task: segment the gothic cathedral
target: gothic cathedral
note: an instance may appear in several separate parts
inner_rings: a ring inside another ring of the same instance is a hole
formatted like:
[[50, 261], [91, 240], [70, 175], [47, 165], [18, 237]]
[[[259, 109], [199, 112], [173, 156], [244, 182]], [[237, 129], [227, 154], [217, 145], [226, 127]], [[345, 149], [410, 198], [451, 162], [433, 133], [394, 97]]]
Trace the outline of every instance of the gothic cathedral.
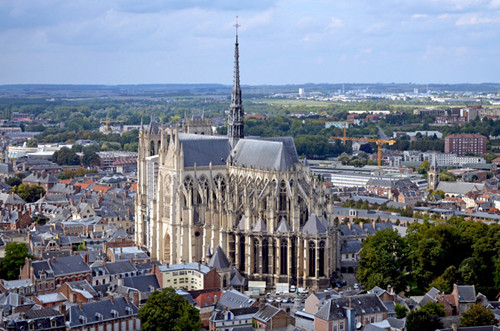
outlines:
[[278, 282], [316, 289], [330, 287], [330, 278], [339, 266], [340, 254], [338, 226], [332, 218], [333, 201], [327, 189], [310, 174], [308, 167], [300, 163], [292, 137], [248, 139], [244, 137], [244, 115], [239, 77], [238, 35], [236, 35], [235, 51], [234, 80], [228, 123], [227, 136], [213, 135], [208, 123], [198, 119], [185, 119], [182, 128], [162, 128], [153, 119], [147, 128], [140, 130], [138, 165], [138, 186], [136, 202], [135, 240], [138, 245], [147, 249], [153, 258], [170, 264], [186, 262], [203, 262], [210, 253], [220, 246], [234, 266], [250, 280], [265, 281], [268, 288], [273, 288]]

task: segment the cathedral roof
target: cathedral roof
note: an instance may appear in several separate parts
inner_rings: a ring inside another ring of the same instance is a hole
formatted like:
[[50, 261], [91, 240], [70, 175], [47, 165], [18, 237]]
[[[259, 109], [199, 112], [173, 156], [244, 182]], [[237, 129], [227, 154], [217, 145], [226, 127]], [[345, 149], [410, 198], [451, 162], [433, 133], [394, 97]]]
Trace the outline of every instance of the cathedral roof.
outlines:
[[302, 232], [306, 234], [315, 235], [319, 234], [326, 233], [327, 229], [324, 224], [318, 217], [315, 213], [312, 213], [304, 226], [302, 230]]
[[180, 133], [179, 136], [180, 142], [183, 147], [184, 155], [184, 167], [192, 167], [196, 163], [197, 166], [208, 166], [211, 162], [213, 166], [221, 165], [225, 165], [227, 158], [231, 151], [231, 147], [228, 141], [227, 137], [202, 135], [184, 133]]
[[279, 222], [277, 229], [276, 227], [276, 232], [286, 233], [290, 232], [290, 229], [286, 220], [284, 217], [282, 217], [280, 223]]
[[237, 268], [233, 267], [232, 272], [233, 275], [232, 276], [230, 281], [230, 285], [233, 286], [242, 286], [246, 285], [246, 280], [241, 274], [238, 270]]
[[267, 227], [265, 221], [261, 218], [263, 217], [259, 217], [259, 218], [252, 230], [254, 232], [267, 232]]
[[148, 135], [149, 134], [158, 134], [159, 130], [159, 127], [157, 123], [154, 119], [154, 117], [151, 117], [151, 120], [147, 130]]
[[244, 214], [238, 224], [238, 229], [241, 230], [245, 230], [245, 217]]
[[226, 255], [223, 250], [219, 245], [208, 263], [208, 266], [217, 269], [225, 269], [230, 267], [230, 263]]
[[299, 161], [293, 140], [291, 137], [280, 137], [278, 138], [244, 139], [239, 140], [232, 153], [233, 165], [266, 170], [289, 170]]

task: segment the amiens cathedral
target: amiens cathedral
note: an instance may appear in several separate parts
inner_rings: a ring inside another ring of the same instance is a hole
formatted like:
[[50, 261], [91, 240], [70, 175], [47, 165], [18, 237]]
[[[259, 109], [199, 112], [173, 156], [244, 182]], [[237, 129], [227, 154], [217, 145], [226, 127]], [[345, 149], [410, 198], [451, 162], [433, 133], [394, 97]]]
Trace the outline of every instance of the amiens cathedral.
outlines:
[[244, 137], [244, 113], [240, 86], [238, 36], [236, 35], [234, 61], [234, 81], [228, 121], [227, 136], [213, 135], [210, 120], [200, 117], [184, 120], [182, 128], [163, 128], [154, 121], [140, 131], [138, 166], [138, 187], [136, 203], [136, 243], [150, 252], [152, 258], [170, 264], [205, 261], [220, 246], [231, 263], [251, 281], [265, 281], [268, 288], [272, 288], [278, 283], [287, 283], [310, 288], [325, 288], [330, 286], [330, 278], [339, 266], [340, 256], [338, 227], [332, 218], [333, 202], [329, 193], [310, 173], [308, 167], [299, 160], [293, 139], [289, 137], [270, 138]]

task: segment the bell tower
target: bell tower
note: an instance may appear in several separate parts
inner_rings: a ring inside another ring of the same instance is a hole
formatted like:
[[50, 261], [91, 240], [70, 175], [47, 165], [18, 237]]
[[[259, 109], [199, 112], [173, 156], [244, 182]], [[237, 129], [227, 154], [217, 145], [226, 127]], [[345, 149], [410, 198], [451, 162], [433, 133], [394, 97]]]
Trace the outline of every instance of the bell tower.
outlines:
[[433, 153], [431, 164], [428, 173], [428, 188], [434, 190], [436, 189], [439, 182], [439, 169], [437, 165], [436, 159], [436, 155], [434, 154]]

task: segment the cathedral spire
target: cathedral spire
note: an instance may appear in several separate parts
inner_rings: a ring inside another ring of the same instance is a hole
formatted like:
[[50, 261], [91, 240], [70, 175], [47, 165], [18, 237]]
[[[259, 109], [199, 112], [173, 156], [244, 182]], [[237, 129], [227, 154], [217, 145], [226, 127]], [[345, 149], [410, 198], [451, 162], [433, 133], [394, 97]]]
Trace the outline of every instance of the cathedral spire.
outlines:
[[236, 33], [235, 49], [234, 58], [234, 79], [232, 93], [231, 103], [228, 121], [228, 129], [227, 134], [232, 147], [234, 147], [239, 139], [244, 138], [244, 113], [242, 105], [239, 71], [239, 54], [238, 31], [239, 24], [238, 23], [238, 17], [236, 17], [236, 25], [235, 23]]

